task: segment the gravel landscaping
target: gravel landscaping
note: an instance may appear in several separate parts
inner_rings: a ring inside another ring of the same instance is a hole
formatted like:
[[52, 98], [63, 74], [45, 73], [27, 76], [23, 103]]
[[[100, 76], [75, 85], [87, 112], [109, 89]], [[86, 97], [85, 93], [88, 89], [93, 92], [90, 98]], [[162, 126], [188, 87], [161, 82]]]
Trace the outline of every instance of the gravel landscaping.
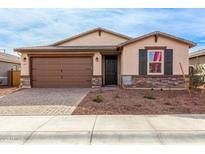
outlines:
[[16, 87], [12, 87], [4, 86], [0, 86], [0, 96], [2, 96], [12, 93], [20, 88]]
[[201, 90], [192, 90], [192, 97], [190, 97], [187, 91], [179, 90], [169, 90], [165, 91], [155, 90], [142, 90], [114, 89], [111, 90], [99, 90], [90, 92], [83, 100], [78, 106], [73, 113], [75, 115], [81, 115], [92, 114], [96, 115], [103, 114], [157, 114], [188, 114], [190, 113], [195, 114], [200, 114], [205, 113], [205, 91], [200, 98]]

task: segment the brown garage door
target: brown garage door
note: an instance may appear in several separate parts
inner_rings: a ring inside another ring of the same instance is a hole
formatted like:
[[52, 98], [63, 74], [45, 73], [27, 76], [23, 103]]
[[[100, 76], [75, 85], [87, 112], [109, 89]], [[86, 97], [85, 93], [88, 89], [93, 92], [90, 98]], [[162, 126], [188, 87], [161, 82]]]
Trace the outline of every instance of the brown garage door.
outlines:
[[36, 58], [32, 58], [32, 86], [35, 87], [89, 87], [91, 86], [92, 66], [92, 61], [91, 57], [78, 57], [58, 58], [40, 58], [34, 57]]

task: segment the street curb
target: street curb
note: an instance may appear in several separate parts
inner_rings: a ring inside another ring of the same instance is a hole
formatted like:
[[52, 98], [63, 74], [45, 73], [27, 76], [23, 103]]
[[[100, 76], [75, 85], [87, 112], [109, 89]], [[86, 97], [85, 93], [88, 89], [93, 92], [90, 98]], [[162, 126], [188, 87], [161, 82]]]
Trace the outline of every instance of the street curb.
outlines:
[[[6, 131], [4, 132], [0, 132], [0, 144], [24, 144], [25, 141], [27, 141], [26, 144], [87, 144], [85, 145], [92, 144], [191, 144], [195, 144], [199, 143], [200, 144], [205, 143], [205, 131], [197, 131], [199, 132], [191, 131], [166, 131], [158, 132], [161, 137], [161, 141], [157, 138], [157, 134], [153, 131], [94, 131], [93, 133], [90, 131], [37, 131], [32, 134], [32, 131], [24, 132], [13, 132]], [[90, 143], [91, 134], [92, 136], [92, 142]], [[29, 140], [26, 139], [30, 136]]]

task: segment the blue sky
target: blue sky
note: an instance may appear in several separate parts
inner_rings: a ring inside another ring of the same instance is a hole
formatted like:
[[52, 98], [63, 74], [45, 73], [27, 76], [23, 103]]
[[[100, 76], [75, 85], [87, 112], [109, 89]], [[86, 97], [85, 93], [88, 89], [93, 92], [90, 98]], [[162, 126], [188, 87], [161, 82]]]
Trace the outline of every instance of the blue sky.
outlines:
[[205, 48], [205, 9], [0, 9], [0, 49], [6, 49], [7, 52], [14, 54], [13, 48], [19, 47], [41, 45], [46, 45], [82, 32], [98, 27], [102, 27], [130, 36], [135, 37], [154, 31], [162, 31], [196, 42], [198, 45], [190, 51], [195, 51], [199, 49]]

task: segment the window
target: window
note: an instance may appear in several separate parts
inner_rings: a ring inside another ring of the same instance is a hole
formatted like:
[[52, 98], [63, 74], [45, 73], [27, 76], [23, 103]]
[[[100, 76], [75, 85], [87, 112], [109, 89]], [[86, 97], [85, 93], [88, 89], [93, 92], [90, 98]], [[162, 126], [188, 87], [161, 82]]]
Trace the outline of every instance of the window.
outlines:
[[148, 50], [148, 74], [163, 74], [163, 50]]

